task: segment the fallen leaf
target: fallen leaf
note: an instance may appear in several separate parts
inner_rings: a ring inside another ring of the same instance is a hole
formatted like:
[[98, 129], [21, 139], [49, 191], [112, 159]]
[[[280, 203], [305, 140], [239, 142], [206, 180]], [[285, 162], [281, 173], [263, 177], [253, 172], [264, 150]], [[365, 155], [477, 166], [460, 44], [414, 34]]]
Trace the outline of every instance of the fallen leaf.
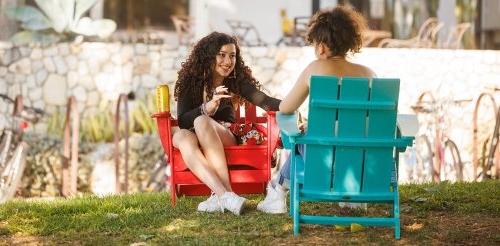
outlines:
[[429, 188], [425, 188], [424, 190], [430, 193], [434, 193], [440, 190], [436, 187], [431, 187]]
[[422, 197], [415, 197], [417, 198], [412, 198], [413, 201], [418, 202], [422, 202], [420, 203], [425, 202], [429, 199]]
[[405, 229], [409, 231], [415, 231], [419, 230], [423, 228], [423, 224], [419, 223], [415, 223], [417, 222], [413, 223], [412, 225], [405, 226]]
[[153, 238], [154, 236], [155, 235], [145, 234], [141, 234], [139, 237], [143, 240], [147, 240]]
[[106, 216], [106, 218], [110, 219], [114, 219], [119, 217], [119, 215], [114, 213], [107, 213]]
[[343, 231], [347, 231], [349, 227], [348, 226], [334, 225], [335, 226], [335, 230], [343, 232]]
[[356, 223], [352, 223], [350, 229], [352, 233], [353, 233], [365, 230], [365, 227], [361, 225]]
[[144, 246], [148, 245], [144, 242], [135, 242], [137, 243], [133, 243], [128, 246]]
[[412, 209], [409, 205], [403, 204], [402, 204], [400, 208], [401, 212], [405, 212], [406, 213], [411, 211]]

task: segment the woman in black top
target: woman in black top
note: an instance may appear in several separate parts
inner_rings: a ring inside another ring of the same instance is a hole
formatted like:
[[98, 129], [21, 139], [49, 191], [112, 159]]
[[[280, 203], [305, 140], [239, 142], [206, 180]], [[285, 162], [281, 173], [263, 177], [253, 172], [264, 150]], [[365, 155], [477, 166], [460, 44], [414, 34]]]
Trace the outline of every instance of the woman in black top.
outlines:
[[237, 145], [237, 140], [226, 125], [235, 121], [234, 104], [239, 103], [242, 98], [266, 110], [278, 111], [280, 100], [268, 96], [259, 90], [260, 85], [252, 75], [250, 68], [244, 65], [236, 39], [223, 33], [213, 32], [199, 41], [194, 47], [190, 55], [182, 65], [175, 87], [174, 97], [177, 101], [177, 109], [180, 131], [173, 135], [173, 145], [178, 148], [188, 168], [203, 182], [212, 190], [212, 196], [198, 205], [198, 211], [212, 212], [228, 210], [238, 215], [242, 209], [245, 199], [233, 193], [231, 188], [226, 160], [223, 146]]

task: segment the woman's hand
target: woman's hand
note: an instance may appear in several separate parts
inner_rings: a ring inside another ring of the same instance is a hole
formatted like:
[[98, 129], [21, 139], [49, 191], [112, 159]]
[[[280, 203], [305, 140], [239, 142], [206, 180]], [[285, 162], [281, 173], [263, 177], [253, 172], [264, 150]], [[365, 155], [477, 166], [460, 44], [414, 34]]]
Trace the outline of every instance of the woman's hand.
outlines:
[[228, 93], [228, 89], [224, 86], [219, 86], [215, 88], [214, 94], [212, 98], [209, 102], [207, 102], [205, 106], [206, 106], [207, 113], [210, 115], [213, 115], [217, 110], [220, 104], [220, 100], [224, 98], [231, 98], [231, 95], [227, 95], [226, 93]]
[[300, 112], [299, 111], [298, 116], [297, 123], [299, 130], [303, 133], [307, 131], [307, 119], [305, 117], [304, 118]]
[[303, 122], [299, 123], [298, 127], [301, 132], [302, 133], [303, 133], [307, 131], [307, 122]]

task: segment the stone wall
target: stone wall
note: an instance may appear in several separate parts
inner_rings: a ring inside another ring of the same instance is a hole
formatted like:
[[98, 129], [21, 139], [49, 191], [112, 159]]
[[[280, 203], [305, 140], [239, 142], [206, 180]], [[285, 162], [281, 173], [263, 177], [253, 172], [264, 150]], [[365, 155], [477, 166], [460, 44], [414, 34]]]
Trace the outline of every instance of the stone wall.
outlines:
[[[6, 93], [12, 96], [22, 93], [26, 98], [28, 104], [46, 109], [50, 112], [59, 106], [64, 106], [68, 96], [74, 95], [79, 103], [80, 112], [94, 109], [101, 101], [114, 101], [119, 94], [133, 91], [141, 97], [152, 92], [158, 83], [166, 83], [172, 85], [177, 78], [177, 72], [189, 51], [185, 47], [173, 48], [166, 45], [123, 44], [115, 43], [87, 43], [77, 44], [63, 43], [48, 47], [14, 47], [8, 43], [0, 43], [0, 93]], [[400, 112], [411, 112], [410, 105], [414, 103], [419, 94], [424, 91], [432, 91], [439, 98], [472, 99], [484, 88], [500, 85], [500, 51], [462, 50], [412, 49], [387, 49], [367, 48], [352, 58], [354, 61], [371, 67], [379, 77], [395, 77], [401, 79]], [[257, 47], [249, 48], [243, 47], [244, 60], [252, 69], [255, 76], [270, 94], [281, 97], [290, 89], [303, 68], [315, 58], [312, 48], [280, 47]], [[7, 109], [3, 105], [0, 112], [4, 113]]]
[[[44, 108], [49, 112], [53, 112], [59, 107], [63, 107], [68, 96], [75, 95], [80, 112], [91, 112], [97, 108], [101, 101], [114, 101], [119, 94], [134, 91], [140, 99], [153, 92], [158, 83], [168, 83], [173, 92], [173, 84], [177, 78], [177, 72], [188, 53], [188, 48], [173, 48], [166, 45], [125, 44], [115, 43], [85, 43], [79, 44], [63, 43], [47, 47], [14, 47], [8, 43], [0, 43], [0, 93], [6, 93], [12, 96], [22, 93], [25, 97], [28, 105]], [[500, 51], [416, 49], [388, 49], [366, 48], [351, 58], [356, 62], [369, 66], [381, 77], [401, 78], [401, 86], [399, 112], [404, 113], [413, 113], [411, 107], [423, 91], [431, 91], [445, 105], [451, 105], [447, 117], [453, 124], [450, 133], [464, 151], [463, 158], [470, 163], [470, 140], [473, 102], [462, 104], [458, 106], [444, 103], [457, 99], [474, 100], [481, 92], [493, 87], [500, 87]], [[245, 63], [251, 67], [256, 78], [263, 84], [266, 91], [271, 95], [282, 98], [290, 90], [301, 71], [315, 57], [312, 48], [282, 47], [242, 47]], [[488, 132], [492, 119], [485, 108], [480, 118], [487, 126], [481, 128]], [[0, 128], [5, 122], [4, 115], [8, 109], [3, 102], [0, 106]], [[171, 108], [176, 110], [172, 102]]]

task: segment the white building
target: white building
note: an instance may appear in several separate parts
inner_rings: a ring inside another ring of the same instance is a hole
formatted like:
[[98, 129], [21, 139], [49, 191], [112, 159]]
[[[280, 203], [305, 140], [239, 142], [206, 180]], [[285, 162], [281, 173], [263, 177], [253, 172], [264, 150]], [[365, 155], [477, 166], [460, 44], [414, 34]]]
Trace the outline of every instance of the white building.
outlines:
[[[189, 8], [190, 16], [194, 18], [195, 22], [195, 31], [197, 39], [202, 37], [212, 31], [217, 31], [231, 33], [231, 29], [225, 20], [236, 20], [245, 21], [254, 25], [263, 40], [267, 43], [276, 43], [282, 36], [280, 10], [285, 9], [290, 20], [296, 17], [302, 17], [311, 16], [312, 12], [312, 0], [254, 0], [250, 1], [246, 0], [191, 0]], [[337, 0], [320, 0], [320, 8], [331, 7], [337, 5]]]

